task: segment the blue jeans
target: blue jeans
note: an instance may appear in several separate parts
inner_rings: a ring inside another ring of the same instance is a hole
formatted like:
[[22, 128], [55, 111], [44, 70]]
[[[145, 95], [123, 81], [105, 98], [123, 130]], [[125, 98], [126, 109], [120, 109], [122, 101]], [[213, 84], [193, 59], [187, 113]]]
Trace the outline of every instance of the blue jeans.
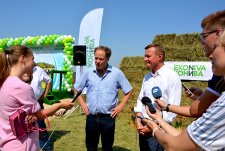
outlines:
[[[45, 145], [44, 150], [47, 151], [53, 151], [53, 146], [51, 141], [50, 140], [48, 141], [49, 136], [47, 130], [43, 131], [39, 131], [39, 136], [40, 146], [41, 148]], [[39, 120], [41, 121], [38, 121], [39, 128], [46, 128], [46, 124], [45, 124], [44, 120]], [[44, 144], [46, 143], [46, 145]]]
[[162, 145], [160, 144], [159, 143], [154, 137], [150, 135], [151, 136], [147, 136], [139, 135], [139, 143], [140, 151], [164, 151], [164, 149]]
[[103, 117], [99, 118], [92, 115], [87, 115], [86, 122], [86, 145], [87, 151], [97, 151], [99, 140], [100, 135], [101, 135], [102, 149], [102, 151], [113, 151], [114, 136], [115, 130], [115, 118], [107, 117]]

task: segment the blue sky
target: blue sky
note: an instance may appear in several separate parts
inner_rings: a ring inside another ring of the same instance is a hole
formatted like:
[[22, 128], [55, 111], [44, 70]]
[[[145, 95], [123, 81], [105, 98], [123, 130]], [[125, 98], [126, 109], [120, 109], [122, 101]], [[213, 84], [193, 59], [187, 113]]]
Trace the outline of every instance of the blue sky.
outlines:
[[22, 36], [37, 36], [55, 34], [72, 35], [76, 39], [75, 44], [78, 42], [80, 23], [83, 17], [90, 11], [96, 8], [104, 8], [101, 33], [100, 38], [100, 45], [108, 45], [112, 50], [112, 56], [110, 60], [111, 64], [118, 67], [122, 58], [126, 56], [144, 56], [144, 48], [147, 44], [151, 43], [155, 35], [160, 34], [170, 34], [172, 33], [181, 34], [197, 32], [201, 32], [200, 24], [203, 17], [218, 10], [223, 10], [225, 5], [225, 0], [188, 0], [184, 1], [178, 0], [169, 0], [171, 1], [161, 0], [156, 1], [150, 0], [68, 0], [2, 0], [1, 5], [0, 22], [1, 26], [0, 31], [0, 38], [5, 38], [10, 37], [14, 38]]

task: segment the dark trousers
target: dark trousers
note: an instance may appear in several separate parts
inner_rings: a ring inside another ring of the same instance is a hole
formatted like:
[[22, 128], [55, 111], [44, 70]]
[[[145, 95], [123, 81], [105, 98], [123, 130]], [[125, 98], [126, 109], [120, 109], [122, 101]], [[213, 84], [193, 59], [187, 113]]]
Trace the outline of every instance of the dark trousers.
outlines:
[[162, 145], [160, 144], [159, 143], [153, 136], [147, 136], [139, 135], [139, 143], [140, 151], [164, 151], [164, 149]]
[[113, 151], [113, 149], [112, 147], [114, 142], [115, 124], [115, 119], [110, 117], [96, 117], [93, 115], [87, 115], [86, 124], [86, 143], [87, 151], [97, 151], [99, 140], [100, 135], [101, 135], [102, 149], [102, 151]]
[[[53, 146], [51, 141], [49, 140], [48, 142], [49, 135], [47, 131], [47, 130], [43, 131], [39, 131], [39, 136], [40, 146], [41, 148], [45, 145], [44, 150], [47, 151], [51, 151], [53, 150]], [[43, 129], [46, 128], [46, 124], [45, 124], [44, 120], [39, 120], [41, 121], [38, 121], [39, 128]], [[44, 144], [46, 143], [46, 145]]]

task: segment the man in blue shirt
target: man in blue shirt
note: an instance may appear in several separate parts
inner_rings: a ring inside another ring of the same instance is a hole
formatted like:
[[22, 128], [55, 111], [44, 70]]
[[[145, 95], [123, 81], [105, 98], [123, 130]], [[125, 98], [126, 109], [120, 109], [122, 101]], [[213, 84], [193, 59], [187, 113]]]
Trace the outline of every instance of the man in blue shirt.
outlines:
[[[74, 88], [75, 93], [76, 93], [86, 87], [87, 94], [86, 103], [81, 95], [78, 99], [82, 109], [87, 116], [86, 121], [86, 143], [87, 151], [97, 151], [99, 140], [101, 134], [102, 150], [107, 151], [112, 151], [113, 141], [114, 143], [115, 123], [115, 119], [118, 114], [122, 111], [126, 103], [131, 96], [132, 88], [130, 84], [125, 76], [122, 71], [108, 64], [109, 59], [111, 55], [111, 49], [105, 46], [100, 46], [95, 48], [94, 52], [96, 68], [92, 68], [87, 70], [82, 76], [80, 80], [75, 83]], [[125, 95], [120, 103], [118, 101], [118, 90], [121, 88]]]

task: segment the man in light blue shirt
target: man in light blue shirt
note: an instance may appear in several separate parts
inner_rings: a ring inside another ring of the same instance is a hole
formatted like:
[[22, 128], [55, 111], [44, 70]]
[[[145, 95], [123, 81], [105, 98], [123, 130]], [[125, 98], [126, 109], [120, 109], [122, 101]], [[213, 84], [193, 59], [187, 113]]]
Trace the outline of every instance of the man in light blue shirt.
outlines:
[[[102, 150], [108, 151], [112, 151], [113, 141], [114, 143], [115, 122], [115, 118], [123, 109], [126, 103], [131, 96], [132, 88], [130, 84], [125, 76], [122, 71], [108, 64], [109, 59], [111, 55], [111, 49], [105, 46], [100, 46], [95, 48], [94, 52], [95, 58], [95, 62], [96, 68], [92, 68], [87, 70], [82, 76], [80, 80], [75, 83], [74, 88], [75, 93], [76, 93], [86, 87], [87, 93], [86, 103], [81, 95], [77, 98], [84, 112], [87, 116], [86, 121], [86, 146], [88, 151], [97, 151], [99, 140], [101, 134]], [[125, 95], [120, 103], [118, 101], [118, 90], [121, 88]]]

